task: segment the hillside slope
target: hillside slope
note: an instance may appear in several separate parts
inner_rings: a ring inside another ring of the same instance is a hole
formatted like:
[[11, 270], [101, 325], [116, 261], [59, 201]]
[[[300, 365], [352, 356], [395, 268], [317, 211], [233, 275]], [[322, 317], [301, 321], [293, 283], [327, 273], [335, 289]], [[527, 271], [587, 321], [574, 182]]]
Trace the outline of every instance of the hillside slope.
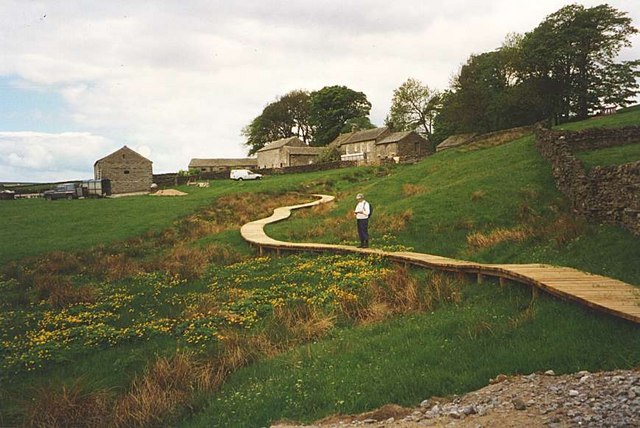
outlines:
[[[363, 192], [376, 208], [376, 215], [371, 219], [372, 243], [381, 247], [399, 245], [421, 252], [489, 263], [546, 263], [567, 266], [620, 279], [640, 286], [640, 264], [637, 257], [640, 252], [640, 238], [616, 226], [590, 224], [572, 214], [565, 197], [556, 189], [548, 162], [538, 154], [531, 135], [497, 147], [469, 151], [450, 150], [438, 153], [414, 165], [398, 167], [386, 175], [383, 169], [369, 169], [366, 174], [358, 174], [358, 183], [338, 188], [338, 201], [333, 211], [324, 213], [319, 218], [294, 214], [294, 221], [268, 227], [268, 232], [277, 239], [333, 243], [354, 241], [354, 229], [350, 216], [356, 193]], [[606, 125], [614, 119], [617, 126], [640, 123], [640, 112], [634, 110], [612, 117], [581, 122], [582, 127]]]

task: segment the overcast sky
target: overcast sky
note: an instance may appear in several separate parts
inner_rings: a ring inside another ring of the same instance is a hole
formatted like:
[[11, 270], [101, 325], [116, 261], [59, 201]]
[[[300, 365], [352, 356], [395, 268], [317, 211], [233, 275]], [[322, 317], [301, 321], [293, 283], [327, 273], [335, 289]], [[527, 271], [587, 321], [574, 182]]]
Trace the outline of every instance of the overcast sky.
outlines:
[[[344, 85], [365, 93], [372, 104], [371, 121], [381, 126], [389, 109], [393, 90], [410, 77], [442, 90], [470, 55], [499, 48], [508, 32], [529, 32], [547, 16], [570, 2], [559, 0], [516, 1], [512, 0], [395, 0], [318, 0], [306, 1], [248, 0], [236, 1], [194, 0], [60, 1], [0, 0], [0, 181], [53, 181], [93, 178], [93, 162], [125, 145], [152, 159], [155, 173], [186, 169], [191, 158], [245, 157], [246, 152], [240, 130], [262, 111], [265, 105], [293, 89], [316, 90], [328, 85]], [[636, 27], [640, 27], [640, 0], [610, 0], [609, 5], [629, 13]], [[632, 47], [621, 54], [624, 59], [640, 58], [640, 38], [635, 36]], [[604, 1], [576, 1], [589, 7]]]

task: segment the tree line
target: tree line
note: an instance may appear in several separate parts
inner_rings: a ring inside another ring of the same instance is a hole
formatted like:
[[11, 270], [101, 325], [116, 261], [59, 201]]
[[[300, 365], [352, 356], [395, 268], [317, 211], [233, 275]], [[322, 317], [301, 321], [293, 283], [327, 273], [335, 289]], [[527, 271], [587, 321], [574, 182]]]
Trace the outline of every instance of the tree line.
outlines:
[[[627, 14], [606, 4], [590, 7], [573, 4], [564, 7], [549, 16], [529, 33], [508, 35], [501, 47], [489, 52], [471, 55], [452, 80], [449, 88], [443, 91], [436, 90], [416, 79], [408, 79], [394, 91], [391, 107], [384, 124], [395, 130], [417, 130], [435, 144], [453, 133], [481, 133], [530, 124], [543, 120], [559, 123], [583, 119], [607, 106], [628, 106], [639, 92], [640, 59], [615, 62], [621, 48], [631, 46], [630, 38], [638, 32]], [[243, 131], [251, 155], [271, 141], [296, 135], [311, 146], [325, 146], [343, 132], [348, 132], [355, 126], [362, 130], [373, 127], [368, 117], [371, 105], [365, 94], [343, 86], [329, 86], [313, 92], [301, 90], [292, 91], [269, 104]]]

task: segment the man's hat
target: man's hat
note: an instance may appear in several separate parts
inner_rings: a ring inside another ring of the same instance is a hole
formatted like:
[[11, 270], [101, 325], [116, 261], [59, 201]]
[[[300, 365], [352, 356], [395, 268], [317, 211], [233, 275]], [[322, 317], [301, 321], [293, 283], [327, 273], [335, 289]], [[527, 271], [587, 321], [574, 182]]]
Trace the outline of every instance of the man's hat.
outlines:
[[356, 196], [356, 199], [364, 199], [364, 197], [362, 193], [358, 193]]

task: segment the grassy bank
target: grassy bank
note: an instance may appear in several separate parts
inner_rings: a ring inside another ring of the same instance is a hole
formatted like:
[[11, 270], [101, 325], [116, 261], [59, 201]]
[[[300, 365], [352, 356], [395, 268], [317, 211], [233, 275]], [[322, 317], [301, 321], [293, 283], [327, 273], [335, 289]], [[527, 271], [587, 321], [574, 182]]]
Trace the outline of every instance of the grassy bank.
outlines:
[[285, 354], [237, 371], [185, 426], [201, 427], [212, 426], [265, 426], [282, 419], [309, 422], [334, 414], [355, 414], [390, 403], [413, 407], [428, 397], [463, 393], [486, 385], [489, 379], [501, 373], [530, 373], [553, 369], [558, 373], [631, 367], [640, 365], [640, 337], [637, 326], [620, 322], [544, 296], [532, 301], [530, 291], [516, 284], [500, 290], [498, 285], [468, 285], [461, 288], [461, 300], [426, 314], [405, 315], [386, 322], [337, 332], [328, 340], [303, 346]]

